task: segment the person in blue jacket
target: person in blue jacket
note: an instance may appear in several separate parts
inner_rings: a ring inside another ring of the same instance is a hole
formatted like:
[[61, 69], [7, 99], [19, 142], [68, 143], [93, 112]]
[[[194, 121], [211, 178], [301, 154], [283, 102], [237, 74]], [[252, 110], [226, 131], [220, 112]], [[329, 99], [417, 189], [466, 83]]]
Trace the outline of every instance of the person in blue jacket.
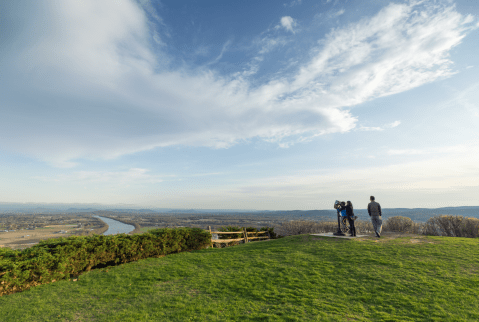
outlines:
[[340, 203], [340, 207], [339, 210], [342, 218], [343, 217], [347, 217], [346, 208], [346, 204], [344, 201]]
[[351, 202], [352, 201], [347, 201], [347, 203], [343, 202], [340, 203], [340, 208], [337, 209], [341, 212], [340, 213], [342, 218], [346, 217], [348, 220], [350, 228], [350, 235], [352, 236], [356, 236], [356, 231], [354, 223], [354, 219], [353, 206]]

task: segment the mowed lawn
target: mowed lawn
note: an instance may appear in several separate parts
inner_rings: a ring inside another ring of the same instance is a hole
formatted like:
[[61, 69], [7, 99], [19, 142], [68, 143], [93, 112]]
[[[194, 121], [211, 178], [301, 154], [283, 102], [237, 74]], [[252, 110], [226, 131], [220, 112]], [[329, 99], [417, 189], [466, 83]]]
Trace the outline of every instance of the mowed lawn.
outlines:
[[143, 260], [119, 266], [95, 270], [80, 276], [78, 281], [62, 281], [33, 288], [24, 292], [0, 297], [0, 321], [479, 321], [479, 239], [433, 237], [407, 237], [379, 240], [372, 238], [350, 240], [300, 235], [269, 241], [257, 242], [221, 249], [209, 249]]

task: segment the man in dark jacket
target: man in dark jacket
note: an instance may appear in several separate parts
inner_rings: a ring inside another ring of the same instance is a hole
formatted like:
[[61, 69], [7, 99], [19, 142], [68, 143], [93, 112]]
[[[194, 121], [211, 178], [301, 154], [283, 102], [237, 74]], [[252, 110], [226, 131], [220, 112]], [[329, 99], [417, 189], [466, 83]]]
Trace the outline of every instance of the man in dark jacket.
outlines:
[[368, 211], [369, 215], [371, 218], [373, 226], [375, 232], [377, 237], [380, 238], [380, 234], [382, 229], [382, 215], [381, 208], [380, 204], [375, 201], [375, 197], [374, 196], [370, 196], [370, 201], [371, 201], [368, 205]]

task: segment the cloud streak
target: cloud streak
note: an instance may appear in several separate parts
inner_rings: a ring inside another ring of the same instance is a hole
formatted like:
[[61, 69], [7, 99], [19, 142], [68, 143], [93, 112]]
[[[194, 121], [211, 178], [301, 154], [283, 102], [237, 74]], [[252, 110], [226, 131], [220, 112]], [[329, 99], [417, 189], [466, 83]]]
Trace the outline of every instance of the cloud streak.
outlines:
[[357, 130], [364, 131], [383, 131], [386, 129], [394, 128], [400, 125], [402, 123], [399, 121], [394, 121], [394, 122], [387, 124], [381, 127], [372, 127], [362, 126], [362, 125], [357, 128]]
[[[288, 147], [299, 136], [303, 141], [328, 133], [345, 133], [355, 128], [358, 120], [347, 108], [373, 99], [405, 91], [454, 74], [448, 56], [451, 49], [462, 41], [474, 21], [470, 16], [463, 17], [451, 7], [422, 5], [392, 4], [384, 8], [374, 16], [332, 31], [310, 48], [310, 58], [292, 72], [273, 76], [263, 83], [259, 83], [238, 72], [227, 74], [204, 67], [170, 67], [171, 58], [166, 52], [152, 47], [154, 40], [149, 27], [150, 22], [143, 8], [133, 1], [85, 1], [80, 4], [74, 1], [61, 1], [36, 4], [41, 15], [35, 15], [35, 9], [24, 14], [18, 30], [8, 30], [7, 50], [1, 54], [0, 61], [3, 76], [0, 80], [3, 116], [0, 120], [0, 148], [29, 155], [57, 166], [70, 167], [82, 159], [110, 159], [123, 155], [171, 145], [205, 146], [221, 149], [256, 137]], [[290, 17], [282, 17], [281, 24], [287, 31], [294, 32], [295, 21]], [[9, 11], [7, 21], [16, 16], [15, 10], [22, 10], [20, 5]], [[217, 58], [221, 60], [228, 43]], [[155, 13], [154, 20], [162, 19]]]
[[138, 168], [132, 168], [126, 171], [80, 171], [67, 175], [58, 175], [54, 177], [36, 176], [32, 178], [34, 179], [46, 182], [64, 182], [80, 184], [85, 184], [92, 183], [129, 185], [132, 184], [150, 184], [163, 182], [163, 177], [172, 177], [170, 176], [150, 175], [148, 169]]

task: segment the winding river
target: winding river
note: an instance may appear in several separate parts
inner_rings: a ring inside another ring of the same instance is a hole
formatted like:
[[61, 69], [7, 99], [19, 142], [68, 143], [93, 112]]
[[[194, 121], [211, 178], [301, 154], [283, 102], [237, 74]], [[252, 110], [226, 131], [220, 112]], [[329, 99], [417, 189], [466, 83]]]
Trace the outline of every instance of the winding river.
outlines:
[[106, 223], [109, 227], [108, 230], [102, 235], [110, 235], [124, 233], [128, 233], [134, 230], [135, 228], [133, 225], [125, 224], [116, 220], [99, 216], [93, 216], [100, 219]]

